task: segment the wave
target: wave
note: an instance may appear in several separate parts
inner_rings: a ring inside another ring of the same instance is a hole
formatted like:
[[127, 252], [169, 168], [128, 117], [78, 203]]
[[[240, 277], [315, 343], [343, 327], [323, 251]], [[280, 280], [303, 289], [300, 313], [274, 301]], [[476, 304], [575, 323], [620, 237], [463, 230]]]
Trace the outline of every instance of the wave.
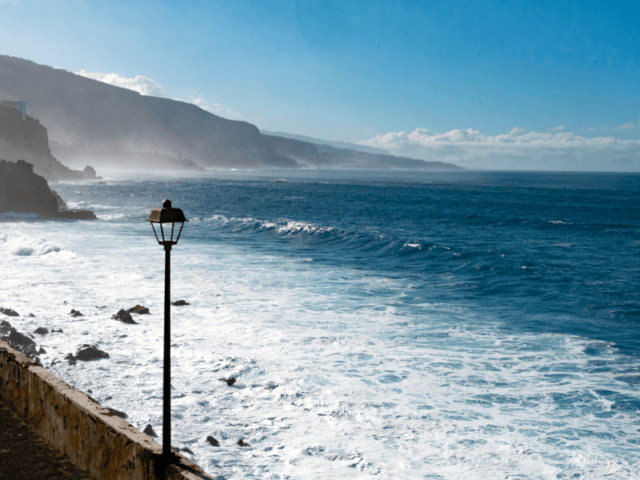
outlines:
[[9, 253], [16, 256], [41, 256], [62, 251], [62, 247], [54, 243], [51, 243], [43, 239], [37, 240], [17, 235], [6, 235], [0, 236], [0, 240], [4, 242]]
[[218, 232], [235, 234], [246, 233], [251, 234], [270, 235], [281, 240], [292, 239], [301, 239], [315, 245], [340, 246], [344, 248], [377, 253], [381, 256], [388, 257], [427, 254], [435, 250], [452, 255], [451, 247], [436, 245], [423, 239], [415, 238], [397, 238], [389, 234], [382, 234], [374, 228], [365, 228], [361, 231], [341, 228], [329, 225], [317, 225], [312, 223], [287, 219], [273, 220], [263, 220], [250, 217], [228, 217], [224, 215], [218, 214], [205, 218], [194, 217], [192, 225], [201, 223], [214, 226]]

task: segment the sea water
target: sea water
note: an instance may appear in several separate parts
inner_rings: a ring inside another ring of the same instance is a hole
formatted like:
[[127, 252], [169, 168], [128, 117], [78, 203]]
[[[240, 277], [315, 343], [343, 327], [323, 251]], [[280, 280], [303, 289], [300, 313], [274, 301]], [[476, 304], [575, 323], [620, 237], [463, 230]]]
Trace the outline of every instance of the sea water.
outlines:
[[[5, 213], [0, 220], [0, 306], [16, 309], [22, 316], [8, 319], [19, 331], [30, 332], [41, 326], [65, 332], [34, 336], [46, 352], [39, 360], [55, 374], [107, 406], [124, 412], [134, 426], [162, 432], [164, 253], [145, 218], [168, 197], [190, 219], [172, 253], [172, 297], [191, 304], [172, 308], [172, 445], [193, 451], [186, 454], [214, 477], [232, 479], [380, 478], [385, 479], [477, 479], [640, 478], [640, 175], [624, 174], [470, 172], [374, 172], [258, 170], [224, 171], [130, 178], [109, 175], [104, 182], [51, 184], [71, 207], [94, 209], [98, 222], [51, 221]], [[110, 358], [70, 365], [62, 359], [86, 343], [108, 352]], [[151, 315], [134, 316], [137, 326], [111, 320], [112, 313], [139, 304], [150, 307]], [[210, 446], [207, 435], [218, 439], [220, 447]], [[70, 309], [82, 311], [83, 317], [71, 317]]]

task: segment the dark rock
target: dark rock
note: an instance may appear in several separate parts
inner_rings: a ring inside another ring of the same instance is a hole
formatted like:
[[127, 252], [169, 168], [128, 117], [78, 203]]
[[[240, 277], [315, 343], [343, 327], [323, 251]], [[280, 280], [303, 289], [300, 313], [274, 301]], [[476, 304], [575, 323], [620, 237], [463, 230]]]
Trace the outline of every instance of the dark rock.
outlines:
[[148, 424], [143, 431], [143, 433], [144, 433], [151, 437], [157, 437], [157, 435], [154, 430], [150, 424]]
[[242, 440], [244, 439], [239, 439], [237, 443], [239, 446], [244, 447], [248, 447], [251, 446], [247, 443]]
[[38, 327], [33, 333], [37, 334], [44, 335], [49, 333], [48, 329], [44, 327]]
[[171, 303], [171, 305], [176, 306], [185, 306], [190, 305], [189, 303], [184, 300], [178, 300], [176, 301]]
[[123, 310], [122, 308], [117, 314], [112, 315], [112, 319], [120, 321], [127, 324], [138, 324], [138, 323], [134, 321], [131, 315], [128, 311]]
[[84, 178], [89, 179], [94, 179], [98, 178], [96, 172], [94, 168], [88, 165], [87, 165], [83, 171], [82, 173], [83, 173]]
[[7, 308], [1, 308], [0, 306], [0, 313], [2, 313], [5, 315], [14, 317], [18, 317], [19, 315], [17, 312], [11, 309]]
[[[91, 217], [96, 218], [92, 211], [73, 211], [61, 210], [58, 202], [59, 196], [53, 193], [44, 177], [45, 176], [52, 180], [64, 171], [71, 172], [68, 168], [58, 162], [48, 150], [47, 131], [37, 121], [29, 117], [27, 122], [18, 120], [13, 126], [22, 131], [30, 123], [42, 130], [39, 134], [44, 135], [40, 145], [46, 158], [43, 162], [38, 162], [35, 157], [22, 148], [22, 152], [15, 151], [10, 157], [12, 161], [0, 160], [0, 193], [0, 212], [35, 213], [48, 218], [68, 218], [87, 219]], [[0, 123], [3, 130], [10, 126], [5, 123], [7, 111], [12, 110], [0, 105], [0, 117], [4, 117]], [[22, 159], [17, 155], [28, 157], [31, 164]], [[34, 139], [28, 140], [23, 137], [22, 142], [32, 143]], [[39, 166], [34, 172], [34, 163]], [[10, 153], [4, 150], [3, 154]], [[16, 131], [12, 133], [18, 134], [20, 132]], [[17, 137], [11, 139], [17, 141]], [[59, 164], [54, 166], [53, 162]]]
[[116, 416], [117, 416], [124, 419], [128, 418], [128, 415], [125, 413], [109, 407], [106, 407], [109, 411], [111, 415]]
[[71, 209], [69, 210], [60, 210], [55, 216], [55, 218], [65, 219], [88, 220], [93, 220], [97, 219], [96, 215], [92, 211], [75, 209]]
[[126, 311], [129, 313], [144, 314], [148, 314], [150, 313], [149, 309], [145, 307], [140, 305], [136, 305], [136, 306], [131, 308]]
[[41, 346], [38, 352], [38, 354], [46, 354], [46, 350], [42, 347]]
[[76, 351], [76, 357], [78, 360], [87, 361], [104, 358], [109, 358], [109, 354], [105, 352], [100, 350], [96, 347], [92, 345], [85, 344]]
[[33, 313], [29, 313], [27, 316], [30, 318], [35, 318], [35, 315]]
[[211, 436], [207, 436], [206, 441], [210, 443], [211, 445], [215, 447], [219, 446], [219, 442], [213, 437]]
[[227, 383], [228, 386], [232, 386], [236, 383], [236, 379], [232, 377], [230, 377], [226, 379], [223, 380]]
[[4, 333], [8, 333], [11, 329], [12, 327], [10, 323], [6, 321], [2, 320], [1, 322], [0, 320], [0, 334]]
[[33, 359], [37, 356], [36, 344], [33, 340], [17, 331], [17, 330], [11, 327], [9, 335], [5, 339], [11, 346], [13, 348], [19, 351], [25, 355]]
[[50, 364], [50, 366], [53, 366], [59, 363], [55, 358]]
[[180, 450], [183, 452], [185, 452], [190, 454], [194, 454], [193, 451], [192, 451], [187, 447], [185, 447]]
[[70, 316], [71, 315], [74, 317], [84, 316], [83, 315], [81, 312], [74, 309], [73, 308], [70, 312]]
[[67, 360], [69, 365], [76, 365], [77, 361], [76, 357], [71, 353], [69, 353], [63, 358], [66, 360]]
[[51, 330], [51, 333], [64, 333], [62, 329], [55, 329], [55, 328]]

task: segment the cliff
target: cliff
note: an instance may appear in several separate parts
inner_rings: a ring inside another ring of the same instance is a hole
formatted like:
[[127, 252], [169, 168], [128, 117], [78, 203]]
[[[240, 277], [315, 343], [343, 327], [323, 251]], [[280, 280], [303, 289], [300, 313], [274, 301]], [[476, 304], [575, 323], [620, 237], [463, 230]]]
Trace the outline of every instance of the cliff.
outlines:
[[79, 180], [96, 178], [94, 169], [87, 166], [83, 172], [71, 170], [60, 162], [52, 155], [49, 146], [47, 129], [37, 120], [23, 113], [12, 104], [14, 102], [0, 101], [0, 158], [15, 162], [19, 159], [26, 160], [34, 166], [35, 172], [49, 180]]
[[31, 115], [47, 126], [54, 155], [67, 164], [85, 162], [93, 164], [126, 165], [161, 168], [183, 168], [194, 164], [213, 167], [301, 167], [380, 168], [457, 169], [456, 165], [410, 159], [399, 159], [384, 152], [368, 151], [361, 155], [353, 155], [353, 150], [337, 148], [320, 152], [318, 146], [303, 140], [261, 134], [257, 127], [246, 122], [223, 119], [189, 103], [163, 98], [144, 96], [132, 91], [18, 58], [0, 55], [0, 98], [27, 101]]
[[0, 213], [12, 212], [17, 213], [36, 213], [44, 217], [53, 218], [84, 219], [96, 219], [95, 215], [91, 211], [79, 210], [66, 210], [60, 197], [50, 189], [45, 178], [34, 173], [34, 166], [21, 159], [16, 162], [9, 162], [5, 160], [0, 160]]

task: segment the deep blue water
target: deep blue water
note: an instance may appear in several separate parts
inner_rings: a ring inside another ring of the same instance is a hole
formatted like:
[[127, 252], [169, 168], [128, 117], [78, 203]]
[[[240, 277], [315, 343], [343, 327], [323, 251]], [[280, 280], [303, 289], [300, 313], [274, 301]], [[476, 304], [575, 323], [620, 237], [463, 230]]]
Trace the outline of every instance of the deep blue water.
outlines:
[[[446, 173], [403, 172], [270, 171], [206, 173], [203, 178], [139, 180], [87, 185], [59, 184], [55, 187], [66, 199], [79, 202], [90, 196], [92, 204], [119, 205], [146, 236], [148, 226], [142, 222], [152, 207], [159, 206], [159, 195], [169, 198], [193, 220], [184, 234], [193, 242], [225, 242], [289, 257], [309, 258], [322, 264], [349, 265], [369, 275], [408, 280], [410, 285], [399, 309], [429, 302], [447, 302], [473, 308], [480, 323], [487, 318], [498, 319], [507, 332], [554, 332], [613, 342], [622, 353], [637, 356], [640, 352], [640, 174], [478, 172]], [[388, 292], [370, 291], [380, 301]]]

